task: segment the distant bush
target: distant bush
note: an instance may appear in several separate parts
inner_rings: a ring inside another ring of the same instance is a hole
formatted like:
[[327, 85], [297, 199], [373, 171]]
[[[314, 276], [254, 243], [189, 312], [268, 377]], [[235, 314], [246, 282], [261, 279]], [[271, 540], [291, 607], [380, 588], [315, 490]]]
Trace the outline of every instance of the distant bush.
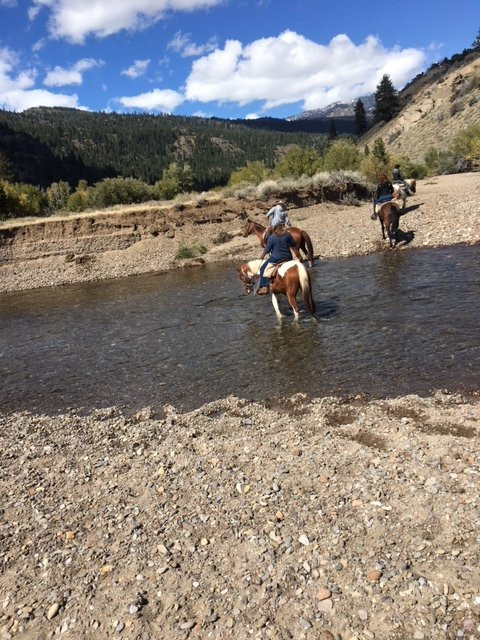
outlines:
[[462, 111], [464, 108], [464, 103], [459, 100], [455, 100], [457, 101], [453, 102], [450, 108], [450, 115], [453, 116], [458, 113]]
[[383, 160], [372, 154], [371, 154], [363, 159], [360, 166], [360, 171], [370, 183], [377, 184], [380, 176], [380, 175], [384, 174], [390, 177], [393, 165], [389, 159]]
[[176, 259], [192, 259], [200, 256], [207, 252], [206, 246], [200, 244], [198, 245], [194, 245], [190, 247], [181, 247], [177, 252], [175, 256]]
[[87, 210], [89, 205], [89, 201], [88, 194], [86, 190], [78, 190], [69, 196], [67, 203], [67, 210], [71, 212], [81, 212]]
[[275, 175], [279, 177], [289, 177], [298, 178], [302, 176], [307, 176], [311, 177], [321, 169], [322, 161], [317, 152], [311, 148], [292, 147], [275, 166], [274, 171]]
[[241, 184], [258, 184], [266, 179], [270, 173], [262, 162], [248, 162], [245, 166], [238, 169], [232, 173], [228, 182], [228, 185], [233, 186]]
[[361, 159], [360, 153], [354, 143], [347, 140], [337, 140], [330, 146], [323, 159], [323, 167], [325, 171], [355, 170], [359, 168]]
[[48, 201], [48, 207], [51, 212], [58, 211], [67, 209], [70, 193], [70, 186], [68, 182], [64, 181], [52, 183], [47, 189], [46, 193]]
[[193, 175], [189, 165], [180, 166], [178, 163], [172, 162], [167, 169], [163, 170], [162, 178], [156, 182], [153, 188], [153, 197], [160, 200], [172, 200], [177, 194], [192, 191], [193, 181]]
[[480, 158], [480, 125], [471, 125], [456, 136], [452, 144], [452, 149], [454, 153], [463, 158], [468, 162]]
[[37, 187], [29, 184], [21, 183], [11, 183], [6, 181], [2, 181], [2, 188], [4, 195], [4, 210], [3, 217], [28, 216], [32, 216], [42, 214], [47, 210], [48, 204], [48, 200], [46, 194]]
[[149, 200], [153, 199], [153, 192], [150, 186], [140, 180], [132, 178], [119, 178], [108, 178], [95, 184], [93, 189], [88, 190], [88, 195], [89, 205], [93, 207], [108, 207], [121, 204], [129, 204], [145, 202]]

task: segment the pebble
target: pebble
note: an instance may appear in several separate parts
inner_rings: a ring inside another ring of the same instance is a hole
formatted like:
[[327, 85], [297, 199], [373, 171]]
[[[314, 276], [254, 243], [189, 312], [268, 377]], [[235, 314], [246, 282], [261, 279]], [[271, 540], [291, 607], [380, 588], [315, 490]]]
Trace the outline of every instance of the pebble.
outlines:
[[49, 620], [53, 619], [58, 613], [60, 608], [60, 604], [58, 603], [53, 603], [49, 608], [46, 614], [46, 618]]
[[319, 601], [322, 601], [327, 599], [331, 597], [332, 594], [330, 590], [326, 588], [320, 588], [317, 592], [316, 596]]
[[368, 614], [366, 610], [361, 609], [359, 610], [358, 611], [358, 616], [362, 621], [366, 621], [368, 618]]
[[320, 601], [317, 606], [318, 611], [321, 613], [329, 613], [333, 608], [333, 603], [331, 599], [326, 599], [321, 601]]
[[180, 629], [183, 630], [187, 630], [191, 629], [195, 626], [196, 622], [194, 619], [189, 619], [180, 624]]
[[310, 542], [308, 538], [305, 534], [302, 534], [298, 539], [298, 540], [302, 545], [306, 546], [310, 545]]
[[367, 572], [367, 580], [374, 582], [379, 581], [383, 573], [379, 570], [371, 570]]

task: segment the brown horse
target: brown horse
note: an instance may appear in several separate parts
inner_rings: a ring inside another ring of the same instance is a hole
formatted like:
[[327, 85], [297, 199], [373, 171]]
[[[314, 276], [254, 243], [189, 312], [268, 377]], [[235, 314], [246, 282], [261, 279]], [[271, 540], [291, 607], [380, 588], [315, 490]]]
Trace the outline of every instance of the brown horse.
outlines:
[[[305, 255], [311, 268], [313, 265], [313, 246], [309, 235], [304, 231], [295, 227], [291, 227], [286, 229], [286, 230], [292, 237], [295, 243], [294, 251], [297, 253], [301, 249]], [[264, 235], [266, 228], [260, 224], [248, 219], [244, 227], [243, 236], [246, 237], [251, 234], [255, 234], [259, 240], [261, 248], [265, 246], [265, 242]]]
[[[312, 296], [312, 291], [310, 275], [304, 266], [299, 262], [295, 260], [291, 260], [280, 265], [274, 276], [270, 286], [270, 290], [272, 294], [272, 303], [279, 319], [283, 317], [278, 304], [277, 294], [285, 294], [294, 313], [295, 319], [298, 319], [299, 313], [296, 297], [299, 290], [302, 291], [305, 308], [313, 317], [315, 313], [315, 303]], [[255, 283], [255, 279], [263, 260], [254, 260], [247, 263], [242, 264], [238, 270], [240, 279], [243, 284], [247, 295], [253, 291]]]
[[376, 208], [377, 214], [381, 224], [382, 234], [383, 239], [386, 239], [385, 229], [387, 231], [390, 248], [395, 248], [397, 241], [397, 232], [399, 224], [399, 207], [394, 202], [390, 201], [377, 206]]

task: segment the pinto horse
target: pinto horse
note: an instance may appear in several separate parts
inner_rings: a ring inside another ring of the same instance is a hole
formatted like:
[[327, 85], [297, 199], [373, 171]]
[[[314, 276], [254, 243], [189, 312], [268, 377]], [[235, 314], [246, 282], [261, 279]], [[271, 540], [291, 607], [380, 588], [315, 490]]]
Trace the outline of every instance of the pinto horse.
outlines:
[[381, 224], [382, 234], [384, 241], [386, 237], [385, 229], [387, 232], [390, 248], [395, 248], [397, 241], [397, 232], [399, 224], [399, 208], [397, 204], [391, 201], [376, 206], [376, 211]]
[[[311, 268], [313, 265], [313, 246], [309, 235], [304, 231], [295, 227], [291, 227], [286, 229], [286, 230], [292, 237], [295, 243], [294, 251], [298, 252], [300, 248], [305, 255]], [[259, 240], [261, 248], [265, 246], [265, 241], [264, 236], [266, 228], [260, 224], [248, 219], [245, 225], [243, 233], [243, 237], [246, 237], [251, 234], [255, 234]]]
[[[277, 293], [286, 295], [294, 314], [296, 320], [299, 316], [298, 305], [296, 299], [298, 291], [302, 291], [305, 308], [313, 317], [315, 313], [315, 303], [312, 296], [312, 289], [310, 275], [304, 265], [296, 260], [291, 260], [281, 264], [276, 271], [270, 286], [270, 290], [272, 294], [272, 302], [278, 319], [283, 317], [278, 304]], [[253, 291], [255, 282], [255, 277], [258, 272], [263, 261], [258, 259], [241, 265], [238, 269], [240, 279], [243, 284], [247, 295]]]

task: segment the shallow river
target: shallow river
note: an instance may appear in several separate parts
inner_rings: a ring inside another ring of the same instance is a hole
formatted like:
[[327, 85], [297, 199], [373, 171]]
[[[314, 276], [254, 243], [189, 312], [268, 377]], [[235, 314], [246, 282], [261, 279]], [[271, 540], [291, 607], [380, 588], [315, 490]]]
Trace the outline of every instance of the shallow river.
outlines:
[[70, 408], [84, 410], [117, 404], [133, 409], [149, 405], [160, 408], [164, 402], [188, 409], [229, 394], [258, 399], [303, 392], [313, 397], [329, 394], [351, 395], [361, 392], [383, 397], [411, 393], [427, 394], [432, 388], [463, 390], [480, 386], [480, 246], [400, 251], [317, 263], [312, 273], [319, 323], [303, 315], [298, 323], [290, 315], [279, 325], [269, 298], [245, 296], [233, 265], [212, 265], [204, 268], [0, 295], [0, 408], [54, 412]]

